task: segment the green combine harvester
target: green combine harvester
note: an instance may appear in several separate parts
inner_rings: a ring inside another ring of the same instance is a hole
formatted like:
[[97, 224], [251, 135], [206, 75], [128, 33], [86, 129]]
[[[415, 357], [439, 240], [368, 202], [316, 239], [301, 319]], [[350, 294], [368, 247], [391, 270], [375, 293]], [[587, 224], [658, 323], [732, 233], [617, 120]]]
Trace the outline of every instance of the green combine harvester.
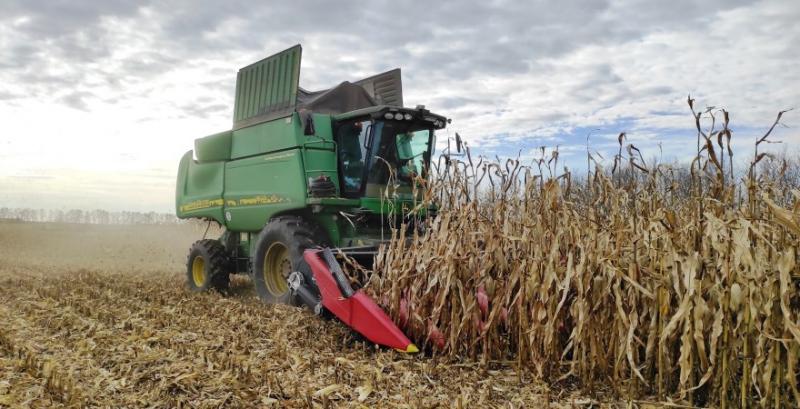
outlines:
[[[305, 304], [320, 312], [320, 289], [303, 255], [307, 249], [333, 248], [367, 265], [384, 237], [388, 214], [410, 209], [414, 201], [412, 185], [418, 177], [426, 177], [435, 141], [435, 131], [445, 127], [449, 120], [422, 107], [404, 108], [400, 70], [396, 69], [355, 82], [344, 82], [330, 89], [311, 93], [298, 86], [302, 48], [298, 45], [238, 70], [232, 129], [195, 140], [195, 149], [182, 156], [177, 177], [176, 208], [178, 218], [195, 218], [218, 222], [226, 228], [221, 238], [196, 241], [190, 251], [187, 270], [189, 288], [196, 291], [227, 288], [232, 273], [250, 273], [259, 297], [270, 303]], [[335, 260], [328, 260], [331, 271], [336, 270]]]

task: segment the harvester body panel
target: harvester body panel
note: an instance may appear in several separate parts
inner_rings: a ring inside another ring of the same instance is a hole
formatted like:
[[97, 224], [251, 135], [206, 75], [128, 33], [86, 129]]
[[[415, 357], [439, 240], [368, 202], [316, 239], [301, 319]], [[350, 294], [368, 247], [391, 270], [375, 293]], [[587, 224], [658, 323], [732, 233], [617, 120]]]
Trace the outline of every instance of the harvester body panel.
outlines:
[[225, 161], [201, 162], [193, 160], [193, 152], [189, 151], [182, 158], [180, 162], [176, 189], [177, 205], [176, 211], [179, 218], [207, 218], [215, 220], [221, 223], [224, 221], [222, 192], [223, 194]]
[[259, 123], [291, 115], [295, 109], [299, 87], [299, 77], [302, 52], [301, 45], [297, 45], [242, 68], [237, 75], [234, 111], [234, 129], [239, 129]]

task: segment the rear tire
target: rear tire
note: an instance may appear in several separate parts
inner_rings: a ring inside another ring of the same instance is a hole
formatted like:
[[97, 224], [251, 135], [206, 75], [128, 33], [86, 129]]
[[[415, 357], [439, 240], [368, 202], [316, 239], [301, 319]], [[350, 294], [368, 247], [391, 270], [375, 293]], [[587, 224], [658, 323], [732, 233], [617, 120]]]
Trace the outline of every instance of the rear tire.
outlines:
[[298, 305], [299, 301], [294, 299], [288, 287], [286, 280], [291, 272], [299, 271], [308, 277], [309, 268], [303, 257], [303, 252], [307, 249], [327, 243], [325, 236], [319, 229], [296, 216], [281, 216], [270, 221], [262, 230], [258, 236], [251, 264], [252, 268], [251, 274], [257, 294], [262, 301], [272, 304], [281, 303], [281, 304]]
[[191, 246], [187, 262], [187, 278], [188, 288], [194, 292], [201, 292], [213, 289], [223, 292], [228, 289], [230, 279], [229, 272], [229, 267], [230, 261], [224, 247], [218, 240], [208, 239], [204, 239], [196, 242]]

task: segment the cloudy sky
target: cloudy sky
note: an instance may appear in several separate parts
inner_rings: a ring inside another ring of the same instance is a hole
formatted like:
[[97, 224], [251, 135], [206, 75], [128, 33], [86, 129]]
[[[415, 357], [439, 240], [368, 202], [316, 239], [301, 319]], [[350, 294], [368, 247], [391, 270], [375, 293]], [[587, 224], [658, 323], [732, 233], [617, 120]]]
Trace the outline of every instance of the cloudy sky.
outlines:
[[[567, 165], [577, 170], [584, 166], [586, 135], [591, 131], [591, 147], [609, 158], [621, 130], [650, 157], [684, 161], [691, 153], [695, 137], [685, 100], [689, 93], [703, 106], [725, 107], [732, 112], [734, 139], [741, 157], [749, 153], [751, 141], [771, 123], [777, 111], [800, 105], [800, 3], [796, 0], [768, 1], [715, 0], [701, 1], [489, 1], [431, 2], [376, 1], [364, 2], [292, 1], [268, 2], [167, 0], [158, 2], [113, 0], [79, 1], [2, 0], [0, 12], [0, 206], [172, 211], [177, 162], [195, 138], [230, 128], [236, 71], [243, 66], [300, 42], [304, 46], [300, 85], [308, 89], [324, 88], [401, 66], [406, 106], [423, 105], [454, 120], [439, 140], [458, 131], [478, 153], [530, 158], [539, 146], [558, 146]], [[797, 111], [789, 114], [775, 136], [790, 148], [800, 142]]]

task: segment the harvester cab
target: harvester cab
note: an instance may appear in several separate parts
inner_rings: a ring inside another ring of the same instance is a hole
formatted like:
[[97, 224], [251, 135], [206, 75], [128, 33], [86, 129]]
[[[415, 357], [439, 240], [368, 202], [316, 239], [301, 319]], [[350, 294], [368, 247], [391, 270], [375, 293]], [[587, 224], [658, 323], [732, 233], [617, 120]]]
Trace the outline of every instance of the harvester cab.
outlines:
[[[366, 313], [384, 325], [392, 324], [378, 307], [358, 296], [336, 274], [340, 268], [328, 247], [368, 265], [378, 246], [386, 237], [388, 219], [414, 208], [418, 218], [424, 218], [431, 209], [416, 207], [414, 184], [427, 178], [437, 130], [444, 128], [449, 120], [422, 107], [403, 108], [401, 74], [399, 68], [354, 82], [344, 82], [330, 89], [311, 92], [298, 87], [302, 48], [298, 45], [238, 70], [232, 129], [195, 140], [195, 149], [186, 153], [180, 161], [176, 189], [176, 216], [215, 221], [226, 228], [221, 238], [200, 240], [191, 247], [187, 267], [188, 286], [195, 291], [226, 288], [232, 273], [250, 273], [258, 295], [266, 302], [309, 306], [314, 311], [349, 311], [350, 317], [334, 314], [356, 330], [362, 320], [351, 321], [355, 315]], [[356, 304], [341, 309], [325, 298], [325, 293]], [[321, 291], [320, 280], [327, 282], [329, 274], [338, 285]], [[405, 351], [402, 339], [393, 344], [368, 338]]]

